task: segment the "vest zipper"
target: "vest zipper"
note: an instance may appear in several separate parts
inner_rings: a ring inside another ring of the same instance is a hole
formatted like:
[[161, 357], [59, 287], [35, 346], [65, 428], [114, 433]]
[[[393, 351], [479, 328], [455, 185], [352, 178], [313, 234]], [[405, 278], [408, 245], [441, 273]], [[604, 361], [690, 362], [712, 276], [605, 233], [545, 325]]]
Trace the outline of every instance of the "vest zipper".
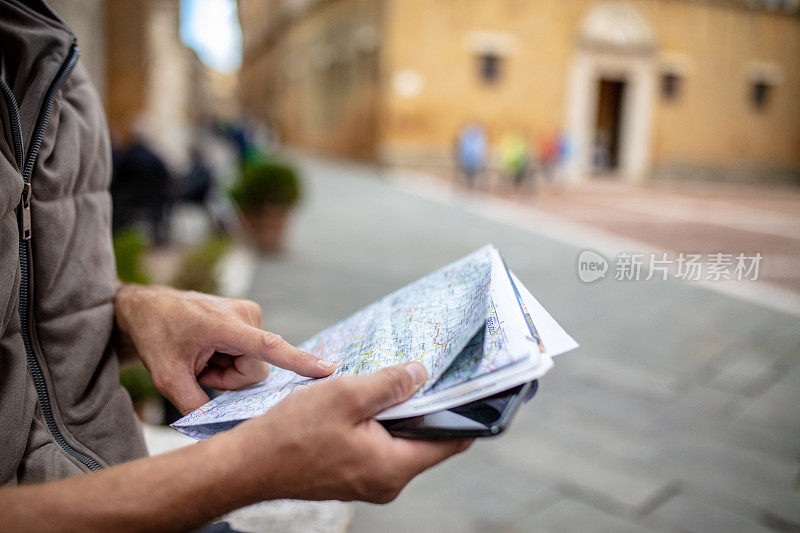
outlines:
[[97, 461], [74, 449], [66, 440], [56, 422], [43, 372], [34, 354], [30, 318], [31, 291], [30, 260], [31, 218], [30, 203], [32, 192], [31, 177], [36, 159], [39, 153], [56, 95], [70, 75], [78, 60], [79, 52], [77, 45], [73, 44], [68, 56], [45, 95], [44, 104], [37, 119], [26, 158], [22, 141], [21, 123], [17, 101], [5, 82], [0, 79], [3, 94], [8, 104], [16, 160], [22, 174], [24, 185], [20, 206], [20, 238], [19, 251], [21, 272], [19, 306], [21, 333], [26, 353], [29, 370], [33, 379], [42, 413], [46, 424], [57, 444], [68, 454], [91, 470], [98, 470], [102, 468]]
[[24, 153], [21, 129], [21, 123], [18, 105], [13, 92], [3, 79], [0, 77], [0, 91], [3, 95], [7, 105], [7, 110], [11, 124], [12, 140], [13, 141], [14, 155], [18, 169], [22, 171], [24, 163]]

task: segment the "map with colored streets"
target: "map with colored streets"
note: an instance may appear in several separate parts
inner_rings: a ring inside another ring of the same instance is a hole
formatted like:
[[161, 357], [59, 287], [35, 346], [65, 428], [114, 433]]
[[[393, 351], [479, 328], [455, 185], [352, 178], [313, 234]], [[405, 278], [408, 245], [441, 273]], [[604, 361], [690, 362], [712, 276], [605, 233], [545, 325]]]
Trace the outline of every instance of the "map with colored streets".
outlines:
[[421, 279], [385, 297], [334, 326], [321, 332], [302, 344], [300, 348], [326, 360], [339, 363], [339, 367], [332, 377], [349, 374], [370, 374], [384, 367], [407, 361], [419, 361], [427, 367], [429, 378], [417, 394], [422, 394], [436, 382], [486, 320], [489, 298], [493, 248], [484, 248], [461, 260]]
[[[393, 416], [409, 416], [402, 407], [408, 403], [409, 413], [430, 412], [469, 401], [462, 391], [466, 385], [487, 381], [496, 370], [507, 367], [518, 368], [525, 377], [542, 374], [553, 364], [548, 356], [540, 354], [525, 324], [519, 302], [514, 298], [511, 280], [496, 248], [487, 245], [466, 257], [412, 283], [357, 312], [343, 321], [317, 334], [298, 347], [326, 360], [339, 363], [339, 367], [329, 379], [340, 375], [367, 374], [398, 363], [415, 360], [426, 366], [429, 378], [412, 399], [391, 409]], [[226, 392], [173, 424], [176, 429], [195, 438], [204, 438], [265, 412], [294, 391], [317, 381], [272, 366], [270, 378], [261, 383], [241, 390]], [[517, 383], [507, 385], [508, 377], [501, 384], [509, 388]]]

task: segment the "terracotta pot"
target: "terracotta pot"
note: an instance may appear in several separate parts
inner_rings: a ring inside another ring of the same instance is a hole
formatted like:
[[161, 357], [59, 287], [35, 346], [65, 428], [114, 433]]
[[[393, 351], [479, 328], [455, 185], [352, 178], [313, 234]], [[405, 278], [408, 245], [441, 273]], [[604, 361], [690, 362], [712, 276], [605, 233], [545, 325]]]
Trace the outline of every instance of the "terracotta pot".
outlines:
[[278, 205], [266, 205], [259, 209], [242, 211], [241, 216], [247, 237], [252, 244], [260, 251], [266, 253], [276, 253], [282, 251], [285, 238], [286, 224], [290, 210], [290, 206]]

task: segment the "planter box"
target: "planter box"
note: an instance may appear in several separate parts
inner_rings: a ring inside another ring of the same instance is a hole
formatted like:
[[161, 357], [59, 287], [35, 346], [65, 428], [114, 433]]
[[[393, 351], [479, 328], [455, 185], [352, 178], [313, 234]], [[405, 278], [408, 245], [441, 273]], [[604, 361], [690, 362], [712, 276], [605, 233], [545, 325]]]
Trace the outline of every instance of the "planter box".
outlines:
[[283, 205], [268, 205], [256, 210], [241, 211], [240, 215], [247, 239], [262, 253], [279, 253], [284, 246], [287, 221], [291, 208]]

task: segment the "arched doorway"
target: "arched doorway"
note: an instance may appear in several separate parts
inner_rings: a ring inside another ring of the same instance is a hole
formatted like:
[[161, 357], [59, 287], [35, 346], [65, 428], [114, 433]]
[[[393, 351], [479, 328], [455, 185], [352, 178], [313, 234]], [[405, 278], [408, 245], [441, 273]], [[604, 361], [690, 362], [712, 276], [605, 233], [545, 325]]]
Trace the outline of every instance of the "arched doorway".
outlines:
[[597, 7], [588, 14], [580, 28], [576, 48], [569, 75], [566, 103], [566, 136], [572, 148], [570, 159], [565, 163], [568, 180], [575, 182], [594, 175], [615, 178], [633, 182], [642, 180], [647, 173], [650, 153], [650, 129], [655, 93], [655, 39], [647, 24], [635, 9], [625, 4], [610, 3]]

